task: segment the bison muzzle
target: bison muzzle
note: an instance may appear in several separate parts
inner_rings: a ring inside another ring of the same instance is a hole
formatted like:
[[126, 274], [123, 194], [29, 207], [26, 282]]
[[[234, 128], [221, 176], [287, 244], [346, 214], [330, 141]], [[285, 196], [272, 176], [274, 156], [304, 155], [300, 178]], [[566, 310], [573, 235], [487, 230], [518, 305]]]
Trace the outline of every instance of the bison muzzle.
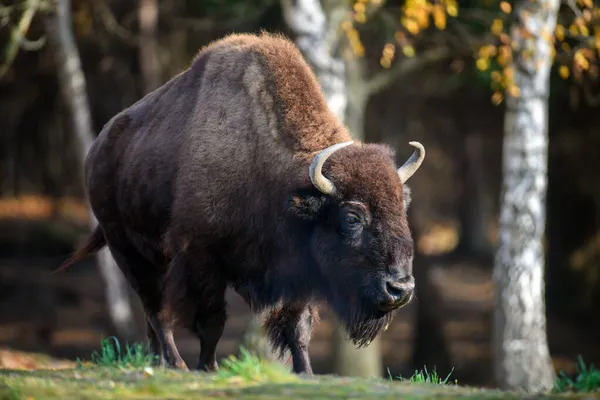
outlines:
[[328, 303], [343, 323], [352, 341], [358, 346], [367, 346], [413, 296], [415, 282], [412, 274], [413, 242], [406, 215], [411, 195], [405, 183], [420, 166], [426, 154], [421, 143], [409, 142], [416, 150], [399, 169], [395, 164], [393, 151], [385, 145], [353, 142], [347, 129], [329, 109], [314, 75], [293, 43], [280, 35], [230, 35], [201, 49], [190, 67], [112, 118], [101, 131], [85, 159], [85, 185], [91, 208], [99, 223], [87, 243], [63, 264], [63, 268], [107, 245], [123, 274], [140, 297], [147, 317], [147, 336], [164, 363], [186, 369], [172, 338], [175, 323], [187, 328], [199, 338], [201, 348], [197, 369], [216, 370], [215, 351], [226, 322], [225, 288], [233, 287], [256, 312], [268, 312], [264, 326], [273, 345], [282, 355], [289, 349], [295, 373], [312, 373], [307, 350], [319, 303]]

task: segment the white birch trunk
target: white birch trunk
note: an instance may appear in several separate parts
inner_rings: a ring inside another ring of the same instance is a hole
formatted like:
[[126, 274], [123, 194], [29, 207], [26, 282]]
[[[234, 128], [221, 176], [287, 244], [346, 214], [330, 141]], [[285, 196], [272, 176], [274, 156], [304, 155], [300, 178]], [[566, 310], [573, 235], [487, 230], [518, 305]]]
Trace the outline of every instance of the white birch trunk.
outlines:
[[[348, 119], [348, 87], [344, 61], [340, 54], [336, 54], [332, 49], [336, 47], [334, 32], [336, 28], [324, 11], [319, 0], [282, 0], [282, 5], [285, 21], [294, 34], [296, 43], [306, 60], [313, 68], [329, 106], [341, 121], [348, 124], [353, 137], [358, 140], [364, 140], [364, 101], [357, 102], [359, 109], [352, 112], [352, 118]], [[358, 349], [348, 340], [343, 328], [334, 317], [333, 323], [334, 329], [332, 340], [333, 350], [333, 372], [338, 375], [353, 376], [382, 376], [382, 370], [379, 338], [375, 339], [368, 347]]]
[[[50, 43], [54, 48], [61, 92], [71, 118], [73, 130], [76, 135], [79, 147], [79, 155], [81, 170], [83, 171], [84, 160], [94, 140], [90, 111], [87, 98], [85, 78], [82, 69], [79, 55], [72, 29], [71, 4], [70, 0], [58, 0], [53, 15], [49, 16], [46, 22], [46, 28]], [[97, 261], [100, 272], [105, 281], [107, 303], [110, 315], [119, 335], [127, 340], [132, 340], [135, 336], [135, 326], [127, 289], [127, 284], [121, 272], [112, 257], [108, 249], [104, 248], [97, 254]], [[94, 230], [98, 223], [90, 210], [90, 228]]]
[[[560, 0], [520, 1], [515, 7], [517, 18], [510, 37], [519, 47], [513, 62], [515, 82], [520, 90], [520, 97], [507, 96], [503, 150], [503, 181], [499, 227], [499, 248], [497, 252], [493, 276], [496, 287], [494, 326], [495, 373], [498, 386], [503, 389], [534, 391], [546, 390], [552, 387], [554, 374], [547, 344], [544, 293], [544, 273], [545, 259], [543, 243], [546, 213], [545, 208], [547, 179], [549, 74], [551, 66], [551, 45], [544, 37], [544, 32], [554, 33]], [[524, 37], [521, 31], [525, 28], [531, 33], [531, 37]], [[533, 57], [523, 54], [533, 50]], [[526, 12], [526, 17], [519, 16]]]
[[142, 74], [143, 92], [144, 95], [156, 89], [160, 84], [160, 65], [158, 57], [157, 34], [158, 10], [158, 0], [139, 0], [138, 9], [139, 30], [140, 32], [138, 50], [138, 58]]

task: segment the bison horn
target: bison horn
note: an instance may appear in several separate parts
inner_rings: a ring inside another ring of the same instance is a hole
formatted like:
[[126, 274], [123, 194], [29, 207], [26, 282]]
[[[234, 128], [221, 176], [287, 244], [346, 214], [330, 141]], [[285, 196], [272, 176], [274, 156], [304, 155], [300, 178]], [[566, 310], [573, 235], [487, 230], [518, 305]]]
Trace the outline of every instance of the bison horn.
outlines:
[[347, 141], [349, 142], [344, 142], [333, 145], [319, 152], [313, 160], [309, 168], [309, 173], [310, 179], [314, 186], [321, 192], [328, 195], [335, 193], [336, 189], [334, 184], [322, 174], [322, 168], [326, 160], [336, 151], [353, 143], [353, 141]]
[[398, 168], [397, 172], [403, 184], [418, 170], [422, 163], [424, 159], [425, 155], [425, 150], [422, 144], [415, 141], [409, 142], [409, 144], [417, 149], [413, 153], [409, 159], [399, 168]]

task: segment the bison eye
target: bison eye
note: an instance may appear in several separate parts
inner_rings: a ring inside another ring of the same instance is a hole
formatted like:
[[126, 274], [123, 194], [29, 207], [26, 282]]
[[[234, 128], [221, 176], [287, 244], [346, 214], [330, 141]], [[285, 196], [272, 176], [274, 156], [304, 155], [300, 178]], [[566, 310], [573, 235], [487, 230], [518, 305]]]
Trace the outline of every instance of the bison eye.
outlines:
[[360, 223], [361, 221], [359, 217], [355, 214], [354, 213], [350, 213], [346, 215], [345, 220], [345, 221], [348, 225], [353, 226]]

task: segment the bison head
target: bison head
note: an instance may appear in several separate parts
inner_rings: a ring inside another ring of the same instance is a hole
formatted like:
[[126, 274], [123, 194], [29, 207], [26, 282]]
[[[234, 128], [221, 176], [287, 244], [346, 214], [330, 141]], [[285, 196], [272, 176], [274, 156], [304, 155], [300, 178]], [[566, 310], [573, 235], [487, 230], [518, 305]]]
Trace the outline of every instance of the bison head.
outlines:
[[396, 167], [392, 151], [386, 146], [375, 144], [352, 145], [354, 142], [344, 142], [324, 149], [315, 156], [309, 168], [309, 176], [313, 187], [292, 196], [291, 207], [294, 213], [307, 221], [310, 240], [310, 256], [324, 278], [324, 296], [341, 320], [354, 343], [360, 347], [368, 344], [389, 322], [397, 310], [410, 302], [413, 297], [415, 284], [412, 272], [413, 251], [413, 240], [409, 228], [406, 213], [410, 200], [410, 190], [403, 184], [416, 172], [426, 155], [423, 146], [417, 142], [410, 142], [416, 149], [412, 155], [400, 168]]

